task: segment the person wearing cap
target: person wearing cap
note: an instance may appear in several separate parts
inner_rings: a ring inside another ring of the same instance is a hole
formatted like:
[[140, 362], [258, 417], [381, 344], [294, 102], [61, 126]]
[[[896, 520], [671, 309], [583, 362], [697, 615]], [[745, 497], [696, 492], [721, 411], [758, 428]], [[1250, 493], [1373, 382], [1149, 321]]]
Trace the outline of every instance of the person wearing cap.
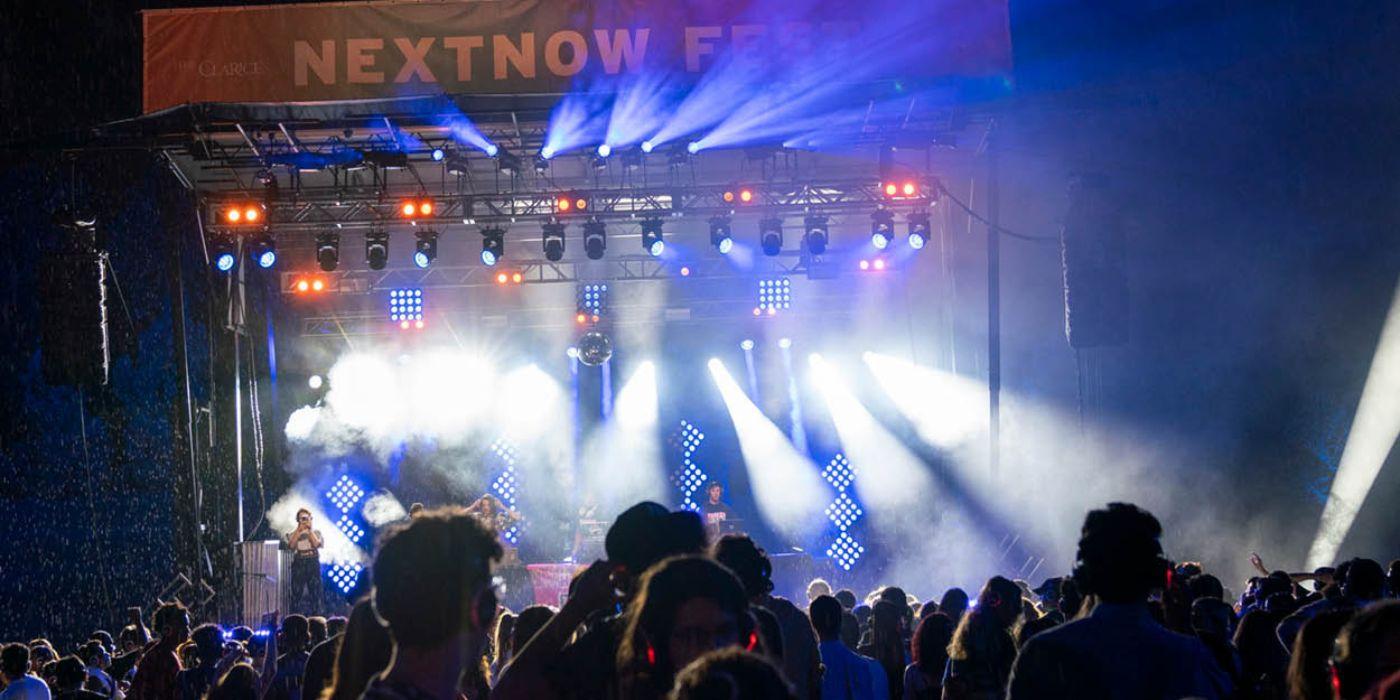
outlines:
[[[624, 614], [617, 614], [619, 604], [630, 602], [643, 572], [671, 555], [703, 553], [706, 533], [699, 517], [691, 511], [671, 512], [655, 502], [641, 502], [620, 514], [607, 532], [604, 543], [607, 560], [595, 561], [578, 577], [571, 596], [543, 628], [523, 647], [501, 674], [492, 694], [494, 700], [617, 697], [617, 652], [629, 621]], [[605, 615], [570, 644], [569, 639], [582, 624], [600, 614]]]

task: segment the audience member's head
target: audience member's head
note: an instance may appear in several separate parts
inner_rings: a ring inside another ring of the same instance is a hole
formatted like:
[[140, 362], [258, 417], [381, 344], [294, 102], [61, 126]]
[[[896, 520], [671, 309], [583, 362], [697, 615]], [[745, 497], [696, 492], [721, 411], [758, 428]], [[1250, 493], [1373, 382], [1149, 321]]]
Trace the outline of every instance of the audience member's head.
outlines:
[[157, 608], [153, 618], [156, 631], [161, 635], [162, 642], [177, 644], [187, 640], [190, 629], [190, 619], [188, 611], [180, 602], [164, 603]]
[[337, 615], [326, 619], [327, 637], [329, 638], [337, 636], [343, 633], [346, 629], [347, 621], [347, 617]]
[[256, 700], [259, 696], [258, 675], [252, 666], [246, 663], [239, 663], [229, 669], [208, 692], [205, 700]]
[[939, 610], [949, 616], [955, 623], [960, 621], [969, 604], [969, 596], [963, 589], [956, 587], [947, 589], [938, 602]]
[[1269, 595], [1263, 602], [1263, 609], [1274, 615], [1276, 619], [1282, 619], [1290, 615], [1297, 610], [1299, 606], [1298, 602], [1290, 592], [1277, 592]]
[[306, 617], [298, 614], [293, 614], [283, 618], [279, 631], [279, 651], [297, 653], [304, 651], [309, 643], [309, 622]]
[[712, 553], [714, 559], [734, 573], [740, 580], [750, 599], [761, 599], [773, 590], [771, 579], [772, 569], [770, 560], [764, 551], [747, 535], [731, 535], [722, 536], [713, 546]]
[[823, 595], [813, 599], [809, 606], [808, 613], [812, 626], [820, 641], [839, 639], [844, 611], [840, 603], [833, 596]]
[[635, 583], [649, 567], [669, 556], [702, 553], [706, 545], [706, 538], [703, 524], [696, 513], [689, 511], [670, 512], [662, 505], [644, 500], [618, 515], [605, 536], [604, 547], [609, 561], [624, 570], [614, 577], [626, 593], [631, 594]]
[[77, 656], [88, 666], [104, 669], [110, 665], [111, 656], [107, 648], [97, 639], [91, 639], [79, 646]]
[[658, 696], [664, 694], [679, 670], [708, 651], [731, 646], [756, 646], [757, 632], [750, 627], [747, 596], [742, 584], [730, 570], [708, 558], [692, 555], [673, 557], [662, 561], [643, 575], [637, 594], [630, 603], [626, 614], [627, 626], [618, 653], [618, 668], [625, 696]]
[[[468, 650], [480, 648], [495, 614], [497, 601], [490, 585], [490, 562], [500, 558], [502, 549], [494, 533], [462, 509], [445, 509], [431, 512], [397, 527], [381, 544], [372, 568], [375, 611], [390, 630], [397, 649], [427, 650], [441, 646], [460, 636]], [[477, 654], [469, 653], [463, 658], [474, 658]]]
[[89, 639], [100, 642], [109, 654], [115, 651], [115, 642], [111, 634], [105, 630], [96, 630], [90, 635]]
[[857, 599], [855, 593], [849, 589], [840, 589], [832, 596], [848, 611], [853, 610], [857, 603]]
[[1229, 604], [1217, 597], [1202, 597], [1194, 600], [1190, 610], [1190, 622], [1192, 630], [1198, 637], [1225, 640], [1230, 639], [1232, 635], [1233, 611]]
[[11, 682], [26, 675], [30, 671], [31, 655], [29, 646], [21, 643], [13, 643], [5, 646], [0, 651], [0, 669], [4, 674], [7, 681]]
[[555, 613], [551, 608], [541, 605], [534, 605], [525, 608], [517, 617], [511, 633], [511, 656], [518, 655], [520, 651], [533, 636], [548, 623]]
[[868, 628], [872, 614], [871, 606], [862, 603], [856, 606], [852, 611], [853, 616], [855, 617], [861, 629], [863, 630]]
[[670, 700], [796, 700], [796, 696], [778, 668], [771, 662], [760, 655], [732, 648], [709, 652], [684, 668], [677, 676], [675, 685], [669, 696]]
[[[1370, 605], [1358, 611], [1344, 626], [1336, 639], [1331, 662], [1335, 680], [1334, 686], [1338, 700], [1355, 700], [1361, 698], [1372, 686], [1400, 669], [1400, 601], [1386, 601]], [[1371, 560], [1354, 560], [1351, 575], [1355, 574], [1359, 562]]]
[[920, 620], [940, 611], [937, 601], [930, 599], [921, 604], [918, 615]]
[[372, 677], [378, 674], [388, 666], [392, 652], [392, 641], [389, 633], [375, 614], [372, 603], [366, 598], [354, 606], [348, 619], [344, 637], [338, 648], [328, 700], [358, 700]]
[[832, 591], [830, 584], [822, 578], [816, 578], [809, 583], [806, 592], [809, 603], [820, 596], [827, 596], [831, 595]]
[[85, 665], [78, 657], [70, 655], [57, 661], [54, 668], [54, 677], [57, 682], [57, 691], [75, 691], [81, 689], [88, 676]]
[[1331, 700], [1333, 696], [1330, 671], [1330, 662], [1333, 652], [1334, 642], [1343, 626], [1351, 619], [1355, 612], [1351, 607], [1321, 613], [1305, 622], [1295, 639], [1287, 674], [1290, 700]]
[[119, 652], [123, 653], [127, 653], [141, 649], [146, 641], [143, 628], [136, 625], [132, 624], [126, 626], [119, 632], [118, 639]]
[[879, 600], [883, 600], [895, 605], [900, 613], [903, 627], [907, 630], [912, 624], [912, 618], [909, 600], [910, 596], [905, 593], [903, 589], [895, 586], [889, 586], [880, 591]]
[[312, 647], [324, 641], [328, 637], [327, 628], [327, 621], [325, 617], [319, 616], [311, 616], [307, 618], [309, 642]]
[[196, 651], [196, 657], [201, 665], [211, 666], [219, 661], [223, 655], [223, 633], [221, 628], [214, 624], [203, 624], [196, 628], [190, 636]]
[[1224, 599], [1224, 586], [1218, 578], [1210, 574], [1203, 573], [1190, 577], [1186, 582], [1186, 588], [1190, 599], [1194, 600], [1202, 598], [1213, 598]]
[[1372, 601], [1382, 598], [1385, 584], [1385, 574], [1378, 562], [1371, 559], [1357, 558], [1350, 561], [1342, 585], [1341, 594], [1355, 601]]
[[1084, 522], [1079, 542], [1074, 577], [1082, 593], [1095, 595], [1104, 603], [1139, 603], [1145, 601], [1150, 591], [1163, 585], [1168, 564], [1163, 557], [1159, 540], [1162, 531], [1160, 523], [1154, 516], [1132, 504], [1110, 503], [1107, 508], [1089, 511]]
[[921, 671], [935, 678], [942, 675], [948, 656], [947, 649], [952, 640], [956, 625], [949, 616], [939, 611], [923, 617], [916, 629], [911, 643], [912, 661]]
[[254, 636], [254, 631], [248, 626], [241, 625], [232, 628], [230, 635], [233, 640], [247, 645]]
[[982, 650], [998, 649], [997, 638], [1010, 639], [1008, 630], [1022, 613], [1021, 589], [1012, 581], [1000, 576], [992, 576], [980, 591], [975, 608], [966, 613], [956, 627], [952, 641], [949, 646], [950, 657], [962, 661], [974, 659]]

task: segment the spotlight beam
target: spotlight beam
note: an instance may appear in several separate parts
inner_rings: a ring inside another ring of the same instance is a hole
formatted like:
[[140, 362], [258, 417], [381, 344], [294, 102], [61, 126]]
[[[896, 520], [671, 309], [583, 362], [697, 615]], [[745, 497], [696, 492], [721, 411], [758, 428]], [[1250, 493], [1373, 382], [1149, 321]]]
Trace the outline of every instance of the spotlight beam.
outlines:
[[1307, 557], [1307, 567], [1332, 566], [1354, 521], [1400, 434], [1400, 286], [1397, 286], [1368, 374], [1318, 528]]
[[734, 424], [750, 482], [753, 486], [756, 501], [764, 517], [783, 535], [794, 538], [804, 538], [821, 526], [824, 505], [829, 495], [819, 473], [820, 469], [803, 454], [797, 451], [784, 433], [765, 416], [752, 402], [718, 359], [710, 359], [708, 367]]
[[856, 484], [872, 516], [872, 522], [878, 524], [880, 512], [901, 513], [917, 512], [926, 506], [933, 487], [932, 477], [921, 461], [872, 416], [851, 391], [837, 369], [825, 361], [820, 355], [812, 354], [809, 358], [812, 382], [822, 394], [841, 441], [843, 450], [857, 471]]

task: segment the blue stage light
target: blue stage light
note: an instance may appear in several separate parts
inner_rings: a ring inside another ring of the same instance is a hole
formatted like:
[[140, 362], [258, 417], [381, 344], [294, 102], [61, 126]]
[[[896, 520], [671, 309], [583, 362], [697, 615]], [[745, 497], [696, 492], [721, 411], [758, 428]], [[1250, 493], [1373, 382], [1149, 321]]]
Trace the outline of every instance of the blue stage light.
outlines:
[[324, 495], [343, 514], [348, 513], [365, 495], [364, 489], [348, 475], [342, 475]]
[[499, 152], [499, 147], [495, 144], [487, 144], [483, 151], [490, 157], [496, 157]]
[[363, 570], [363, 566], [359, 563], [345, 562], [339, 562], [330, 566], [327, 576], [342, 594], [347, 594], [354, 589]]
[[487, 249], [482, 251], [481, 255], [481, 259], [484, 264], [490, 266], [494, 266], [498, 261], [498, 257], [492, 250]]
[[663, 222], [659, 219], [646, 219], [641, 223], [642, 235], [641, 239], [644, 250], [654, 257], [658, 257], [664, 252], [665, 246], [663, 238]]
[[608, 287], [607, 283], [591, 283], [580, 286], [577, 292], [577, 308], [580, 313], [590, 317], [599, 317], [604, 316], [607, 309]]
[[711, 243], [715, 246], [719, 253], [726, 255], [733, 249], [733, 243], [730, 217], [716, 216], [711, 218], [709, 222], [710, 226]]
[[699, 504], [692, 498], [708, 481], [709, 477], [695, 459], [695, 454], [705, 439], [705, 435], [695, 425], [683, 419], [669, 442], [680, 449], [682, 458], [682, 466], [671, 474], [671, 479], [681, 494], [681, 508], [693, 511], [699, 511]]
[[608, 144], [605, 143], [598, 146], [596, 151], [598, 156], [602, 158], [606, 158], [610, 156], [612, 152], [612, 147]]
[[698, 153], [701, 148], [700, 144], [697, 142], [691, 141], [693, 142], [688, 143], [686, 148], [687, 152], [693, 155]]
[[442, 161], [446, 157], [446, 153], [444, 149], [440, 148], [434, 148], [431, 153], [432, 161]]
[[643, 140], [640, 145], [641, 150], [645, 153], [650, 153], [654, 150], [654, 145], [652, 141], [648, 140]]
[[848, 532], [863, 515], [863, 510], [859, 504], [850, 494], [848, 489], [855, 480], [856, 473], [854, 468], [843, 454], [837, 453], [827, 464], [821, 475], [838, 493], [826, 509], [825, 514], [837, 529], [839, 533], [826, 550], [826, 556], [845, 571], [849, 571], [865, 551], [864, 547]]
[[871, 244], [878, 250], [884, 250], [894, 238], [893, 214], [886, 210], [880, 210], [872, 214], [871, 235]]
[[922, 249], [928, 241], [930, 232], [929, 227], [930, 218], [927, 212], [917, 212], [909, 215], [908, 220], [909, 231], [908, 236], [908, 242], [911, 248], [918, 250]]
[[[492, 489], [497, 497], [509, 508], [514, 509], [517, 504], [517, 495], [518, 483], [516, 469], [517, 459], [515, 447], [509, 442], [504, 440], [497, 440], [491, 447], [491, 451], [500, 464], [501, 469], [492, 485]], [[501, 533], [502, 538], [513, 545], [518, 543], [520, 534], [519, 527], [513, 524]]]
[[426, 253], [422, 251], [416, 251], [414, 254], [413, 259], [416, 266], [420, 268], [427, 268], [431, 263], [431, 261]]
[[549, 146], [545, 146], [541, 148], [539, 155], [543, 158], [547, 160], [551, 158], [555, 155], [555, 150]]
[[258, 255], [257, 262], [259, 266], [264, 269], [268, 269], [274, 266], [276, 261], [276, 253], [272, 250], [264, 250]]
[[236, 256], [231, 252], [226, 251], [218, 253], [215, 260], [215, 265], [218, 270], [222, 272], [228, 272], [235, 266], [236, 260]]
[[745, 351], [750, 351], [754, 348], [755, 344], [752, 339], [744, 339], [741, 343], [741, 348]]
[[423, 321], [423, 293], [421, 289], [412, 288], [391, 289], [389, 300], [389, 320], [406, 328], [416, 322]]
[[482, 244], [481, 259], [486, 266], [495, 266], [504, 255], [504, 230], [499, 228], [486, 228], [481, 231], [483, 238]]
[[758, 311], [773, 315], [779, 310], [785, 310], [791, 308], [791, 282], [789, 278], [760, 279], [758, 289]]
[[783, 349], [790, 349], [792, 342], [789, 338], [781, 338], [778, 342], [779, 347]]

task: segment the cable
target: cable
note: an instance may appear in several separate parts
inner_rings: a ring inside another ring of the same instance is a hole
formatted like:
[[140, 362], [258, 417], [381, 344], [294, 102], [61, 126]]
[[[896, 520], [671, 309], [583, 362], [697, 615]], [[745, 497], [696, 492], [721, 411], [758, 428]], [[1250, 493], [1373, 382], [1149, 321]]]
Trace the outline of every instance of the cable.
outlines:
[[1010, 237], [1024, 241], [1040, 243], [1059, 243], [1058, 237], [1046, 236], [1037, 236], [1022, 234], [992, 223], [972, 209], [956, 197], [945, 187], [939, 182], [938, 191], [945, 196], [969, 216], [978, 221], [991, 230]]

